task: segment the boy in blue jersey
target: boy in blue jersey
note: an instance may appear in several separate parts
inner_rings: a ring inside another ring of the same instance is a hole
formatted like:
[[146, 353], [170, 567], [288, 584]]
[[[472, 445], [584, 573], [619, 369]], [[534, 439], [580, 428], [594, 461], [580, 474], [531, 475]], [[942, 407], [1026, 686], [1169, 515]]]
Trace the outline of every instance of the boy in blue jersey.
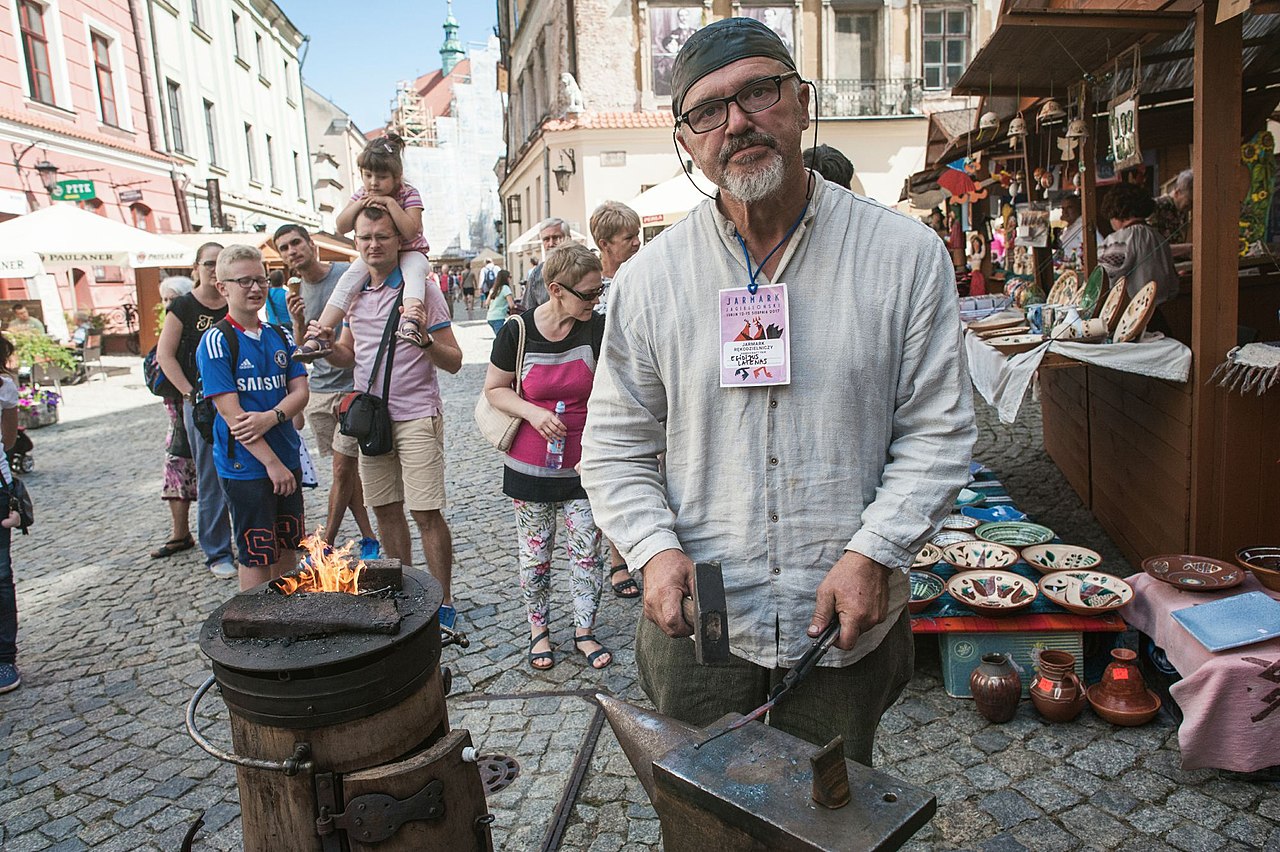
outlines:
[[292, 360], [293, 340], [283, 329], [259, 323], [258, 314], [267, 297], [268, 284], [260, 251], [247, 245], [230, 245], [218, 255], [216, 268], [217, 288], [227, 297], [228, 316], [206, 332], [196, 352], [203, 395], [212, 399], [218, 413], [214, 426], [214, 462], [228, 499], [238, 559], [241, 591], [293, 570], [296, 565], [296, 551], [304, 531], [304, 509], [300, 489], [300, 439], [292, 421], [305, 408], [309, 395], [304, 365]]

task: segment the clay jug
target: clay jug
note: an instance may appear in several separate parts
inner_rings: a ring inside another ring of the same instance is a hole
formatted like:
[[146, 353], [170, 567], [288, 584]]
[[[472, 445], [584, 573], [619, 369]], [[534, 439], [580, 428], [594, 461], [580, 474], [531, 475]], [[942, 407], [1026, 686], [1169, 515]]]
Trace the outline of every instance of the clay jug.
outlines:
[[1015, 716], [1022, 689], [1021, 678], [1008, 655], [1001, 653], [982, 654], [980, 665], [974, 669], [970, 679], [971, 693], [978, 711], [988, 720], [995, 723], [1005, 723]]
[[1074, 671], [1075, 657], [1068, 652], [1055, 649], [1041, 651], [1039, 658], [1038, 675], [1033, 682], [1030, 691], [1030, 696], [1035, 707], [1043, 717], [1052, 722], [1063, 722], [1071, 720], [1078, 716], [1087, 702], [1084, 688]]

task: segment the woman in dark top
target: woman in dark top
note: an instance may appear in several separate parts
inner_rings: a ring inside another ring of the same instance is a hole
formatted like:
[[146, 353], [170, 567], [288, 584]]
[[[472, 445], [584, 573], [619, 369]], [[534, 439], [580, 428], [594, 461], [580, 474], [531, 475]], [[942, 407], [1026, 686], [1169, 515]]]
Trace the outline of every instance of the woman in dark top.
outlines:
[[228, 506], [213, 462], [212, 449], [197, 431], [192, 414], [192, 391], [199, 386], [195, 358], [197, 347], [204, 333], [227, 314], [226, 300], [216, 288], [216, 260], [223, 247], [211, 241], [198, 248], [193, 274], [196, 285], [193, 291], [170, 302], [157, 348], [157, 360], [168, 381], [184, 396], [183, 413], [189, 441], [197, 472], [197, 510], [199, 543], [206, 559], [206, 564], [215, 576], [225, 578], [238, 576], [232, 555]]
[[[519, 338], [518, 324], [510, 321], [498, 330], [483, 390], [494, 408], [523, 420], [505, 460], [503, 493], [514, 500], [519, 543], [520, 577], [531, 633], [529, 658], [531, 666], [541, 671], [554, 665], [549, 627], [550, 571], [558, 514], [563, 511], [570, 564], [576, 644], [593, 668], [603, 668], [612, 662], [612, 653], [595, 639], [593, 630], [603, 585], [600, 533], [575, 468], [581, 456], [581, 439], [604, 327], [604, 317], [592, 311], [602, 290], [600, 260], [583, 246], [567, 245], [550, 252], [543, 267], [549, 300], [520, 316], [527, 334], [520, 395], [514, 390]], [[548, 444], [563, 440], [561, 457], [553, 459]]]

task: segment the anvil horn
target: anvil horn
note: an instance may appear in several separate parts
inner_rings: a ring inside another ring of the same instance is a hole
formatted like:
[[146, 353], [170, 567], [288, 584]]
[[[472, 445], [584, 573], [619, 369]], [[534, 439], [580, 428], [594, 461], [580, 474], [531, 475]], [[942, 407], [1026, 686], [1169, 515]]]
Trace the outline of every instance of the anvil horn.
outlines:
[[701, 729], [597, 692], [595, 699], [604, 711], [614, 733], [651, 801], [654, 797], [653, 763], [675, 748], [690, 745], [703, 739], [705, 735]]

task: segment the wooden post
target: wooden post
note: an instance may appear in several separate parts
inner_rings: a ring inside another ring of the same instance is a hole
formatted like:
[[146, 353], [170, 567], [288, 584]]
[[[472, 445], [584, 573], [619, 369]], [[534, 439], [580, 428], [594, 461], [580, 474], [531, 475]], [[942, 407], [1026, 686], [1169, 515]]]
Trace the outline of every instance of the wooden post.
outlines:
[[142, 268], [133, 270], [136, 294], [136, 302], [138, 311], [139, 341], [140, 351], [144, 354], [157, 344], [157, 338], [155, 317], [156, 305], [160, 303], [159, 288], [162, 270], [155, 268]]
[[1207, 0], [1196, 9], [1194, 58], [1192, 282], [1192, 392], [1190, 552], [1211, 556], [1223, 556], [1223, 517], [1229, 485], [1226, 436], [1227, 392], [1206, 382], [1215, 367], [1236, 343], [1238, 319], [1238, 235], [1242, 84], [1242, 29], [1240, 16], [1215, 25], [1218, 0]]
[[[1081, 140], [1080, 162], [1084, 164], [1080, 177], [1080, 194], [1082, 225], [1082, 266], [1085, 276], [1089, 275], [1097, 265], [1096, 225], [1097, 221], [1096, 162], [1096, 142], [1092, 126], [1088, 135]], [[1085, 104], [1089, 103], [1090, 90], [1087, 84], [1081, 84], [1081, 101]], [[1099, 295], [1099, 299], [1105, 297], [1105, 292]], [[1093, 113], [1091, 107], [1086, 115]]]

